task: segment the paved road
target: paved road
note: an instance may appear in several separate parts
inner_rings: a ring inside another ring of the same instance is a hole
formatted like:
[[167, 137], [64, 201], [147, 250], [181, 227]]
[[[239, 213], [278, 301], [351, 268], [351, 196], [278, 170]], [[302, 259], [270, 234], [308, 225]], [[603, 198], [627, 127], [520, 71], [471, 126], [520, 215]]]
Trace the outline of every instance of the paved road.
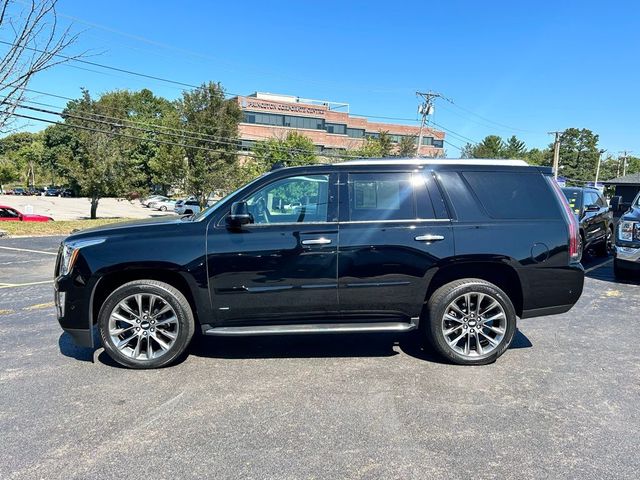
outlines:
[[[610, 263], [590, 263], [584, 296], [569, 314], [521, 321], [515, 344], [496, 364], [482, 367], [460, 367], [444, 363], [428, 351], [424, 351], [415, 335], [280, 337], [199, 340], [191, 347], [191, 355], [178, 366], [154, 371], [134, 371], [117, 368], [102, 352], [75, 347], [57, 326], [51, 302], [51, 284], [0, 287], [0, 479], [166, 478], [347, 479], [528, 478], [636, 478], [640, 463], [637, 452], [640, 422], [640, 367], [638, 349], [640, 298], [639, 284], [619, 284], [613, 280]], [[48, 281], [55, 256], [0, 248], [0, 285]], [[59, 238], [0, 240], [0, 246], [55, 252]]]

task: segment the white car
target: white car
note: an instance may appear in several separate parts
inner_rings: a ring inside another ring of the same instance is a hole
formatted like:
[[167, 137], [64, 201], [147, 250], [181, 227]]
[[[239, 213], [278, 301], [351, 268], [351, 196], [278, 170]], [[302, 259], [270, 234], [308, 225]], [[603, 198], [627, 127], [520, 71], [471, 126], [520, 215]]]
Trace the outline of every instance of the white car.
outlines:
[[168, 197], [161, 195], [153, 195], [141, 200], [142, 205], [148, 207], [150, 206], [150, 203], [163, 200], [169, 200]]
[[150, 208], [161, 211], [173, 211], [175, 207], [176, 203], [176, 201], [174, 200], [169, 199], [165, 200], [155, 201], [150, 204]]
[[194, 200], [188, 200], [186, 201], [182, 201], [176, 202], [174, 209], [175, 213], [179, 215], [188, 215], [200, 213], [201, 209], [198, 202]]

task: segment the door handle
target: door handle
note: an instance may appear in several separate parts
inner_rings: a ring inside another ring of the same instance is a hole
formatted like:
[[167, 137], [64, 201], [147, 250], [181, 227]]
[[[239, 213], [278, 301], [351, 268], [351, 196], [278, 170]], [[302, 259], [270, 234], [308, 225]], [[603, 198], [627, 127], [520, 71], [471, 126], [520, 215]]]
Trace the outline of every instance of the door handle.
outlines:
[[445, 237], [441, 235], [431, 234], [426, 234], [424, 235], [416, 236], [415, 239], [417, 241], [424, 241], [428, 242], [439, 241], [444, 240]]
[[323, 238], [304, 240], [301, 241], [302, 245], [323, 245], [330, 244], [332, 243], [331, 239], [329, 239], [322, 237]]

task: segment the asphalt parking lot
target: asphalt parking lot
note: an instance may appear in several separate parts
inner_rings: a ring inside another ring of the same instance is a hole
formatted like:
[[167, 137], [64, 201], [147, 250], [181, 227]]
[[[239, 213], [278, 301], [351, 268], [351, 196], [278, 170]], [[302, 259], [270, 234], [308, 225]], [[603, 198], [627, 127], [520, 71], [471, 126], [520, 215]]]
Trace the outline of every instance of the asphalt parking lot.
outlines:
[[338, 336], [199, 339], [191, 348], [191, 356], [174, 367], [152, 371], [135, 371], [118, 368], [103, 352], [75, 347], [57, 324], [53, 307], [51, 278], [59, 237], [0, 240], [0, 479], [117, 478], [395, 479], [473, 478], [636, 478], [640, 463], [637, 449], [640, 438], [640, 357], [638, 352], [640, 293], [639, 283], [615, 283], [610, 260], [588, 260], [584, 295], [574, 309], [565, 315], [522, 320], [514, 346], [492, 366], [460, 367], [445, 363], [423, 348], [416, 335]]

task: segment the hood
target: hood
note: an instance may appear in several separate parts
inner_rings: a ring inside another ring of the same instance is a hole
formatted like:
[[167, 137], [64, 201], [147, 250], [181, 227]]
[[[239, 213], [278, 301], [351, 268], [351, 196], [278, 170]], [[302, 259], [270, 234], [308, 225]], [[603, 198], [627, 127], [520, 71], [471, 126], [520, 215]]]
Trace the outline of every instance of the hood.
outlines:
[[640, 206], [633, 206], [635, 207], [631, 207], [628, 211], [624, 213], [620, 219], [620, 220], [631, 221], [640, 221]]
[[86, 229], [75, 232], [70, 235], [66, 240], [75, 240], [90, 237], [119, 235], [126, 234], [138, 231], [147, 233], [150, 230], [158, 230], [158, 232], [176, 227], [191, 222], [183, 220], [181, 216], [163, 216], [152, 218], [119, 222]]

